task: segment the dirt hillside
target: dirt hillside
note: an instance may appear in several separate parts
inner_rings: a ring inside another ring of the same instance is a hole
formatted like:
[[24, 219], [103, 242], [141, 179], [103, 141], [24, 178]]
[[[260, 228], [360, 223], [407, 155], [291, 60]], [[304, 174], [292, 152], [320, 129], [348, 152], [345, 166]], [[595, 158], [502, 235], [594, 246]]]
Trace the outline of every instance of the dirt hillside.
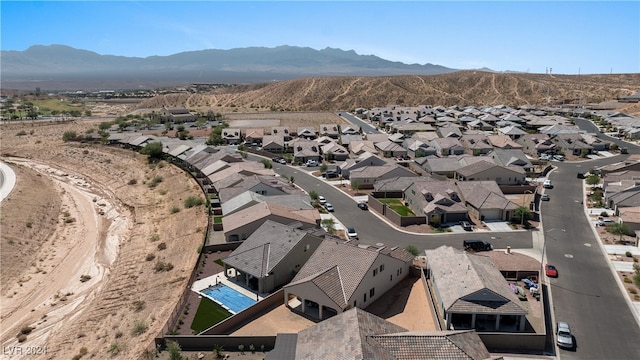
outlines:
[[195, 181], [174, 166], [164, 163], [150, 166], [145, 157], [128, 150], [95, 145], [62, 142], [62, 133], [72, 130], [80, 134], [97, 125], [85, 121], [71, 124], [14, 124], [1, 127], [2, 160], [17, 171], [16, 189], [0, 204], [1, 248], [1, 327], [0, 340], [4, 349], [23, 349], [22, 353], [7, 358], [27, 358], [26, 349], [47, 349], [37, 359], [68, 359], [85, 352], [87, 357], [132, 359], [139, 358], [161, 329], [183, 290], [196, 261], [207, 223], [204, 207], [184, 208], [184, 200], [191, 196], [204, 197]]

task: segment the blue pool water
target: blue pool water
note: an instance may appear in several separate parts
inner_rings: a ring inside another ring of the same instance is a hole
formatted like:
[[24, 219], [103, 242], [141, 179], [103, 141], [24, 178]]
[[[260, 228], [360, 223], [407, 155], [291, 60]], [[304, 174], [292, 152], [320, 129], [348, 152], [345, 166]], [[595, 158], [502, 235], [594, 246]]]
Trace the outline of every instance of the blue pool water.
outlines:
[[201, 291], [206, 295], [229, 309], [234, 313], [238, 313], [242, 311], [256, 303], [256, 301], [233, 289], [223, 284], [218, 284]]

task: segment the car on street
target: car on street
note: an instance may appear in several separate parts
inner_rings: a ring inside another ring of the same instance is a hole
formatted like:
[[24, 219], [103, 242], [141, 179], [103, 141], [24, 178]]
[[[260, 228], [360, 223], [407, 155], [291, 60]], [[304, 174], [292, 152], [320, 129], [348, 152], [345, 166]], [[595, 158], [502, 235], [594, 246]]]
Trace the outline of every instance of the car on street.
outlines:
[[327, 202], [327, 203], [324, 204], [325, 209], [329, 212], [334, 212], [334, 208], [333, 208], [332, 204]]
[[558, 346], [562, 348], [572, 349], [574, 344], [572, 335], [569, 324], [563, 321], [558, 321], [556, 328], [556, 341]]
[[460, 226], [466, 231], [472, 231], [472, 227], [469, 221], [460, 221]]
[[358, 235], [354, 227], [348, 227], [347, 230], [347, 235], [349, 239], [358, 239]]
[[357, 204], [358, 208], [360, 208], [362, 210], [368, 210], [368, 206], [367, 203], [363, 202], [361, 202]]
[[465, 251], [473, 251], [477, 252], [482, 251], [490, 251], [493, 249], [491, 244], [488, 242], [482, 240], [472, 239], [470, 240], [464, 240], [463, 243], [463, 247]]
[[551, 180], [547, 179], [543, 182], [543, 187], [546, 188], [553, 188], [553, 186]]
[[286, 159], [285, 159], [281, 157], [275, 157], [272, 159], [273, 161], [274, 162], [282, 164], [286, 164]]
[[541, 194], [541, 200], [544, 201], [548, 201], [550, 200], [550, 196], [548, 194], [544, 193], [545, 194]]
[[553, 160], [558, 161], [564, 161], [564, 156], [562, 155], [554, 155], [553, 158]]
[[546, 264], [545, 267], [545, 273], [548, 277], [552, 277], [554, 278], [558, 277], [558, 273], [557, 269], [554, 265], [548, 264]]
[[318, 195], [318, 200], [320, 204], [324, 205], [328, 202], [327, 201], [325, 197], [320, 195], [319, 197]]

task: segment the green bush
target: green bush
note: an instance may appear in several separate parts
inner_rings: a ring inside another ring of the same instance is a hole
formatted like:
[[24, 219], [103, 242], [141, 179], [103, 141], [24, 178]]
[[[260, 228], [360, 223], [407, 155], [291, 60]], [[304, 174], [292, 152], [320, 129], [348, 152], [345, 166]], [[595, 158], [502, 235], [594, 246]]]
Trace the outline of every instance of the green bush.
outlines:
[[136, 336], [144, 333], [148, 330], [148, 326], [144, 321], [140, 320], [137, 320], [134, 322], [134, 326], [132, 330], [132, 335]]
[[631, 252], [629, 251], [628, 250], [625, 254], [626, 257], [632, 257], [633, 256]]
[[173, 214], [178, 213], [180, 210], [181, 209], [177, 206], [172, 206], [170, 209], [170, 213]]
[[202, 198], [195, 196], [191, 196], [184, 201], [184, 204], [185, 208], [191, 208], [196, 206], [200, 206], [204, 204], [204, 200]]
[[148, 184], [147, 182], [147, 186], [150, 188], [154, 188], [160, 183], [164, 180], [163, 179], [161, 176], [154, 176]]

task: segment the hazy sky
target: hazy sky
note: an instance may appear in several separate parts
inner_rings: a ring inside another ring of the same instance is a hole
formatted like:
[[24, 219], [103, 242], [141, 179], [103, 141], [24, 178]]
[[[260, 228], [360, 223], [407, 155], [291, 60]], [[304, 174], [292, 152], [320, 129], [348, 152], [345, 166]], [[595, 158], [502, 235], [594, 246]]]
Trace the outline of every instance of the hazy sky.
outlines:
[[430, 63], [458, 69], [489, 68], [499, 71], [511, 70], [544, 73], [551, 67], [554, 74], [640, 73], [640, 1], [494, 1], [415, 1], [411, 2], [391, 1], [282, 1], [62, 1], [9, 1], [1, 0], [1, 50], [25, 50], [32, 45], [61, 44], [102, 54], [143, 57], [207, 49], [227, 49], [244, 47], [289, 45], [322, 49], [327, 47], [353, 50], [362, 55], [375, 55], [388, 60], [422, 64]]

